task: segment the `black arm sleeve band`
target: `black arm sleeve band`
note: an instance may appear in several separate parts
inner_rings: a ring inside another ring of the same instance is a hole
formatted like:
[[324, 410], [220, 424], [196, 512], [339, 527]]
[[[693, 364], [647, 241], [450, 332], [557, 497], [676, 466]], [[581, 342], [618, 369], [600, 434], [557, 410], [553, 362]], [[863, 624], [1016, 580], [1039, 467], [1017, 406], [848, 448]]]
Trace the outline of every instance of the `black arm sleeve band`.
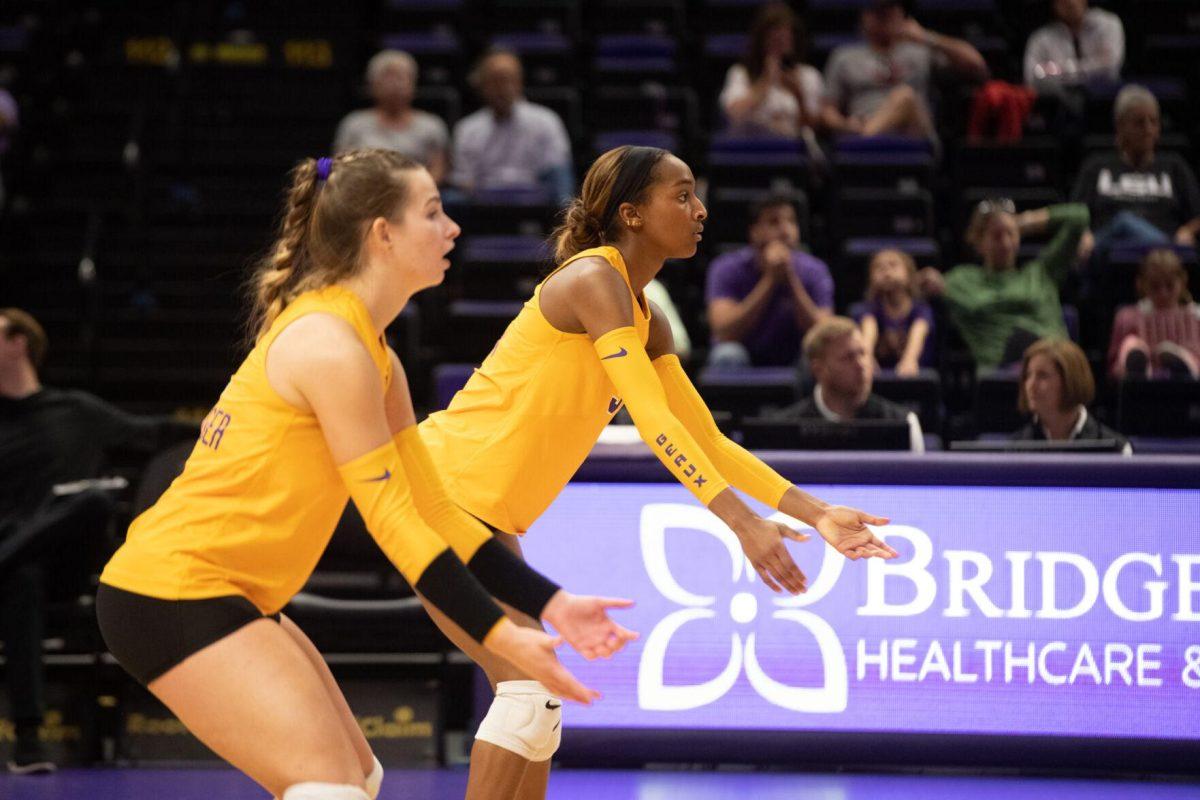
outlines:
[[476, 580], [472, 579], [461, 561], [447, 548], [431, 561], [413, 587], [444, 614], [456, 623], [475, 641], [482, 642], [487, 635], [503, 617], [503, 613]]
[[561, 587], [532, 568], [496, 538], [492, 537], [480, 547], [466, 565], [478, 580], [493, 596], [517, 610], [535, 619], [539, 619], [547, 603]]

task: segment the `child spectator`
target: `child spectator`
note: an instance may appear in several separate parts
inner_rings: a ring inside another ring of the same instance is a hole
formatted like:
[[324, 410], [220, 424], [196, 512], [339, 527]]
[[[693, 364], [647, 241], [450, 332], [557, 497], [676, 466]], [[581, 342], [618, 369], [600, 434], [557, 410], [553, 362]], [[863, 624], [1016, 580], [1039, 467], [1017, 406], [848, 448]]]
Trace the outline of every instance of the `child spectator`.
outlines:
[[893, 249], [884, 249], [875, 254], [870, 263], [866, 305], [858, 320], [869, 352], [873, 355], [876, 369], [893, 369], [898, 376], [915, 376], [921, 368], [933, 366], [932, 339], [931, 334], [934, 324], [932, 308], [919, 297], [915, 263], [909, 254]]
[[1156, 249], [1146, 255], [1139, 267], [1136, 285], [1140, 299], [1138, 304], [1121, 307], [1115, 315], [1108, 356], [1109, 372], [1113, 378], [1148, 377], [1155, 374], [1196, 379], [1200, 370], [1200, 304], [1195, 303], [1187, 287], [1187, 272], [1176, 253], [1168, 249]]

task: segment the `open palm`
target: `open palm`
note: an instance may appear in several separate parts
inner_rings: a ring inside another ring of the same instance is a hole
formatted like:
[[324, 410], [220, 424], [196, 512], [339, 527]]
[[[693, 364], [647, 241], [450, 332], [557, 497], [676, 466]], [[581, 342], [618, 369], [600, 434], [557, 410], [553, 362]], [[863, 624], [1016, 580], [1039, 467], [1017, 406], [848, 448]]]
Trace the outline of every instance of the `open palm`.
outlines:
[[886, 525], [889, 519], [875, 516], [846, 506], [831, 506], [822, 513], [813, 526], [825, 540], [846, 557], [852, 560], [873, 557], [888, 559], [897, 557], [898, 553], [875, 535], [866, 525]]

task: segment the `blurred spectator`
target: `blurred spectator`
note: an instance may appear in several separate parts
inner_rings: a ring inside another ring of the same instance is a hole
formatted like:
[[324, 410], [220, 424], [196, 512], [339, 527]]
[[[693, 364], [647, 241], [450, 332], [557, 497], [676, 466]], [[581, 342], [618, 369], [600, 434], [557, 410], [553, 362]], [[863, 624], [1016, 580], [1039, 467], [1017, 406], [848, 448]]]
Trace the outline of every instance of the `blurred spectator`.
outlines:
[[648, 303], [653, 303], [659, 307], [669, 324], [673, 337], [675, 352], [681, 362], [685, 364], [689, 361], [691, 354], [691, 341], [686, 327], [665, 285], [656, 279], [651, 281], [644, 287], [644, 293]]
[[[9, 150], [12, 137], [19, 126], [19, 116], [17, 104], [11, 93], [4, 88], [0, 88], [0, 158]], [[4, 209], [6, 196], [2, 173], [0, 176], [0, 212]]]
[[[49, 772], [55, 767], [46, 757], [38, 737], [44, 709], [44, 678], [41, 652], [47, 589], [73, 588], [80, 593], [89, 589], [84, 580], [90, 567], [89, 557], [100, 557], [112, 504], [105, 491], [76, 483], [97, 477], [107, 449], [119, 446], [153, 450], [182, 435], [195, 435], [195, 426], [162, 419], [131, 416], [86, 393], [42, 387], [37, 373], [47, 348], [47, 338], [37, 321], [17, 308], [0, 309], [0, 635], [5, 645], [7, 687], [16, 740], [8, 769], [18, 773]], [[79, 587], [71, 587], [73, 575], [78, 577]]]
[[908, 422], [910, 433], [910, 447], [913, 452], [924, 452], [923, 432], [917, 414], [872, 393], [873, 375], [870, 353], [860, 330], [852, 319], [833, 315], [817, 323], [804, 337], [804, 355], [816, 383], [811, 396], [778, 412], [780, 418], [823, 419], [832, 422], [855, 420], [901, 420]]
[[526, 101], [523, 96], [523, 72], [521, 62], [514, 52], [496, 48], [484, 54], [469, 79], [486, 106], [459, 121], [454, 127], [451, 184], [464, 191], [510, 187], [543, 188], [556, 203], [568, 201], [574, 192], [570, 142], [563, 122], [552, 109]]
[[1116, 14], [1100, 9], [1090, 9], [1088, 0], [1053, 0], [1052, 7], [1055, 20], [1036, 30], [1028, 39], [1024, 59], [1024, 83], [1043, 93], [1056, 91], [1062, 87], [1080, 85], [1095, 81], [1118, 81], [1124, 59], [1125, 39], [1122, 22]]
[[374, 148], [393, 150], [420, 162], [426, 166], [436, 182], [440, 184], [446, 175], [449, 135], [445, 122], [433, 114], [413, 108], [418, 76], [418, 67], [414, 58], [404, 51], [385, 50], [378, 53], [368, 62], [366, 76], [374, 107], [351, 112], [339, 124], [335, 137], [334, 152], [339, 153], [353, 149]]
[[1094, 232], [1089, 231], [1081, 244], [1081, 256], [1088, 257], [1095, 251], [1101, 258], [1114, 246], [1160, 246], [1175, 243], [1194, 248], [1200, 228], [1200, 191], [1195, 174], [1185, 160], [1176, 153], [1157, 154], [1156, 149], [1161, 131], [1159, 105], [1153, 94], [1142, 86], [1128, 85], [1118, 93], [1114, 106], [1116, 130], [1116, 150], [1093, 155], [1082, 168], [1071, 199], [1089, 206]]
[[865, 42], [840, 46], [831, 53], [825, 72], [826, 97], [821, 120], [832, 130], [865, 135], [894, 134], [937, 139], [930, 113], [930, 84], [932, 70], [946, 66], [969, 81], [983, 81], [988, 75], [987, 64], [977, 50], [966, 41], [929, 31], [907, 14], [902, 0], [873, 0], [861, 12], [861, 25]]
[[1014, 440], [1023, 441], [1043, 440], [1068, 441], [1112, 439], [1122, 443], [1126, 456], [1132, 452], [1126, 439], [1091, 416], [1086, 407], [1093, 400], [1095, 392], [1094, 380], [1086, 356], [1077, 344], [1065, 339], [1046, 338], [1037, 341], [1025, 351], [1022, 363], [1019, 402], [1020, 412], [1033, 415], [1032, 421], [1013, 435]]
[[771, 195], [755, 203], [750, 209], [749, 246], [718, 257], [710, 264], [707, 280], [708, 317], [714, 344], [708, 363], [714, 366], [777, 366], [797, 363], [800, 352], [801, 337], [810, 327], [832, 313], [834, 288], [827, 264], [800, 249], [800, 229], [794, 204], [788, 195]]
[[872, 354], [876, 369], [892, 369], [899, 377], [916, 376], [922, 367], [933, 367], [932, 332], [935, 324], [932, 308], [919, 297], [915, 263], [907, 253], [892, 249], [884, 249], [875, 254], [870, 262], [866, 304], [859, 321], [868, 352]]
[[1116, 379], [1127, 377], [1149, 377], [1154, 374], [1195, 379], [1200, 373], [1200, 304], [1194, 303], [1187, 286], [1188, 275], [1177, 254], [1168, 248], [1149, 252], [1138, 267], [1137, 288], [1140, 300], [1137, 304], [1120, 308], [1115, 315], [1108, 355], [1109, 373]]
[[[1017, 362], [1031, 342], [1046, 336], [1067, 337], [1058, 291], [1067, 276], [1089, 218], [1087, 207], [1081, 204], [1063, 204], [1017, 214], [1011, 199], [981, 201], [969, 222], [966, 239], [982, 258], [982, 265], [966, 264], [953, 268], [944, 276], [930, 266], [920, 271], [920, 282], [926, 295], [944, 295], [952, 322], [961, 333], [979, 369], [991, 369]], [[1053, 236], [1033, 260], [1019, 267], [1016, 261], [1022, 236], [1048, 231]]]
[[820, 71], [800, 61], [801, 24], [799, 19], [786, 3], [770, 3], [760, 9], [751, 28], [748, 54], [744, 62], [730, 66], [719, 101], [732, 130], [762, 133], [794, 138], [810, 133], [819, 121], [824, 88]]

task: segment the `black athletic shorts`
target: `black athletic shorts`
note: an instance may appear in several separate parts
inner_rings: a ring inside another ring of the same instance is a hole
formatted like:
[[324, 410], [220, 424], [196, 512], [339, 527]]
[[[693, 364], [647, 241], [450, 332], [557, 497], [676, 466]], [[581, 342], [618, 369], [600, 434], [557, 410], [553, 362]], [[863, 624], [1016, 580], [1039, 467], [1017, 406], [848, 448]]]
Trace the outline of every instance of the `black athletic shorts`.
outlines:
[[191, 600], [165, 600], [127, 591], [101, 583], [96, 595], [96, 611], [99, 627], [108, 650], [125, 669], [143, 685], [147, 685], [192, 655], [250, 623], [265, 618], [280, 621], [279, 613], [266, 617], [246, 598], [240, 595]]

